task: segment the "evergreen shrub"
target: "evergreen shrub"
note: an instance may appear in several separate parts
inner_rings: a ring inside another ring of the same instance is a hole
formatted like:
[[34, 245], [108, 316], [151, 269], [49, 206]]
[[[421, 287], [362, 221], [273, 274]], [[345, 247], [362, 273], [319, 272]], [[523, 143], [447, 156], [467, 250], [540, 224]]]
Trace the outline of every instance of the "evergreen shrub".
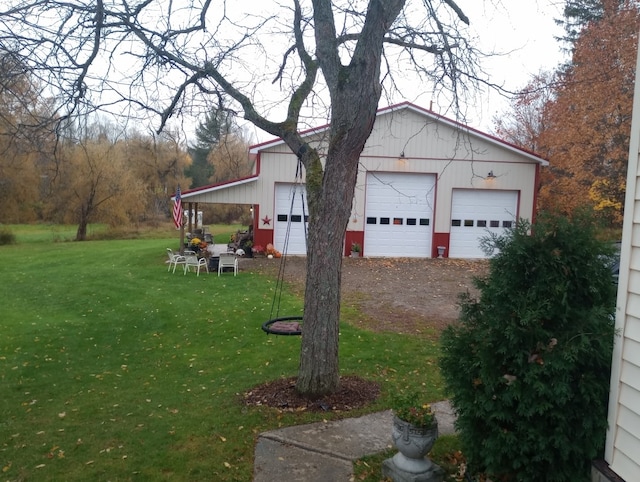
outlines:
[[446, 329], [442, 337], [441, 369], [454, 406], [458, 413], [457, 428], [471, 472], [488, 474], [493, 480], [527, 482], [588, 480], [590, 461], [601, 455], [605, 438], [611, 357], [614, 334], [615, 287], [611, 271], [614, 253], [611, 245], [596, 239], [597, 229], [588, 213], [580, 213], [572, 219], [542, 214], [534, 225], [521, 221], [507, 235], [484, 239], [484, 246], [498, 250], [490, 260], [490, 270], [485, 278], [474, 280], [480, 294], [475, 298], [468, 293], [461, 296], [461, 320]]

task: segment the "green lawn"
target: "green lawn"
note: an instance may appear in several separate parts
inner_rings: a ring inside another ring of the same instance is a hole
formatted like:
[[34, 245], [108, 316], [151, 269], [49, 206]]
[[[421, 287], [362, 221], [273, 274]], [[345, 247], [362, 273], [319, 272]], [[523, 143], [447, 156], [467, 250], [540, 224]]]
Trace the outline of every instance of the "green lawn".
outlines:
[[[242, 270], [237, 277], [167, 273], [165, 247], [177, 248], [177, 238], [120, 240], [116, 241], [56, 242], [53, 235], [37, 240], [13, 226], [19, 244], [0, 247], [0, 452], [1, 480], [15, 481], [80, 480], [193, 480], [251, 481], [255, 440], [259, 433], [276, 427], [341, 416], [337, 414], [282, 413], [271, 408], [247, 408], [240, 403], [241, 394], [253, 386], [278, 377], [296, 376], [300, 338], [266, 336], [259, 326], [269, 318], [275, 280]], [[388, 393], [392, 387], [409, 387], [422, 390], [427, 400], [443, 399], [441, 381], [435, 368], [438, 346], [429, 339], [361, 331], [345, 323], [341, 328], [341, 373], [358, 375], [379, 381], [384, 390], [380, 401], [364, 411], [375, 411], [388, 407]], [[288, 292], [282, 297], [280, 313], [295, 315], [302, 311], [302, 299]]]

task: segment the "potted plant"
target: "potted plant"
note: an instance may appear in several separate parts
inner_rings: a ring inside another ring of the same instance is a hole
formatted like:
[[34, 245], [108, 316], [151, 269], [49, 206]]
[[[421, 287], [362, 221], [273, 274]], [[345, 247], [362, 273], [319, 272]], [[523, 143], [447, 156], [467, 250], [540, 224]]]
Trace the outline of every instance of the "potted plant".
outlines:
[[420, 396], [415, 393], [400, 393], [392, 398], [393, 421], [392, 432], [392, 442], [399, 452], [383, 462], [383, 475], [394, 480], [423, 480], [431, 482], [439, 482], [443, 480], [444, 471], [426, 456], [433, 446], [438, 435], [438, 429], [436, 417], [430, 405], [421, 401]]
[[353, 242], [351, 246], [351, 257], [359, 257], [360, 255], [361, 249], [361, 245], [355, 242]]

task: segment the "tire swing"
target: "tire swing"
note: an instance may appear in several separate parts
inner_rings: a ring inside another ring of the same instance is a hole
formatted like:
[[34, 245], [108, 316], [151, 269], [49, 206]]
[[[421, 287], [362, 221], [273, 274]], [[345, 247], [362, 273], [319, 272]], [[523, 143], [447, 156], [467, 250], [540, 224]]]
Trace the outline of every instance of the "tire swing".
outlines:
[[288, 336], [298, 336], [302, 334], [302, 316], [291, 316], [279, 317], [280, 303], [283, 289], [286, 260], [286, 255], [290, 236], [293, 210], [297, 192], [299, 187], [303, 214], [302, 218], [305, 240], [305, 247], [307, 238], [306, 221], [307, 217], [305, 207], [305, 202], [302, 184], [302, 164], [299, 159], [296, 171], [296, 181], [291, 190], [291, 201], [282, 255], [271, 308], [270, 319], [262, 324], [262, 330], [269, 334]]

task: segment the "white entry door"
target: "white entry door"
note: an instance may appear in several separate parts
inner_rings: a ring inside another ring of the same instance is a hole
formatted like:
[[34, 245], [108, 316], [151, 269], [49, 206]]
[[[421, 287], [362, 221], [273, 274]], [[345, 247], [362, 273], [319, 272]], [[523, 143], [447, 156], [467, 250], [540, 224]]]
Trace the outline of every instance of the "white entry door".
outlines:
[[480, 239], [491, 233], [502, 234], [505, 230], [513, 227], [517, 219], [518, 197], [518, 191], [478, 190], [453, 190], [452, 197], [452, 212], [451, 219], [449, 257], [454, 258], [483, 258], [487, 255], [480, 249]]
[[402, 257], [431, 257], [435, 175], [419, 173], [389, 173], [369, 172], [367, 176], [363, 256]]

